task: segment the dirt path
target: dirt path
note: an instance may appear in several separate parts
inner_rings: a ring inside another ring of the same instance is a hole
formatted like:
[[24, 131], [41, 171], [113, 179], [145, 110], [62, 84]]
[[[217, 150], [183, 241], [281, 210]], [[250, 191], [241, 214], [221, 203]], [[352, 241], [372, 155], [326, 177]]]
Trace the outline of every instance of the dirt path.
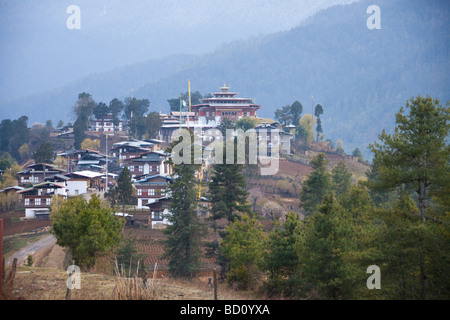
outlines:
[[66, 252], [63, 247], [59, 246], [60, 245], [55, 244], [52, 248], [51, 252], [50, 252], [41, 265], [43, 267], [59, 269], [64, 269], [64, 265], [63, 267], [65, 256], [66, 256]]
[[28, 245], [20, 250], [16, 252], [5, 260], [6, 266], [11, 266], [14, 258], [18, 259], [17, 264], [21, 265], [25, 263], [29, 255], [33, 256], [34, 263], [40, 263], [45, 256], [49, 253], [56, 242], [56, 238], [52, 235], [48, 235], [37, 241], [33, 243]]

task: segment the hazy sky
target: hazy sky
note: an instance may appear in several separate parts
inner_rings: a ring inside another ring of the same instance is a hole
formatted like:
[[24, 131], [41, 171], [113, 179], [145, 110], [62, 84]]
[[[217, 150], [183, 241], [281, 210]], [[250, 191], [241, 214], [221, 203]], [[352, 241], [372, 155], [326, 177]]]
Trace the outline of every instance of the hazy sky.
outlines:
[[[0, 100], [7, 100], [23, 93], [32, 93], [61, 86], [70, 81], [92, 73], [107, 70], [124, 65], [172, 54], [200, 54], [213, 50], [222, 44], [231, 41], [290, 29], [318, 10], [336, 4], [356, 2], [353, 0], [191, 0], [187, 1], [175, 0], [152, 1], [138, 0], [55, 0], [51, 1], [11, 0], [0, 0], [0, 11]], [[77, 5], [80, 9], [80, 30], [69, 30], [65, 24], [70, 15], [66, 12], [69, 5]]]

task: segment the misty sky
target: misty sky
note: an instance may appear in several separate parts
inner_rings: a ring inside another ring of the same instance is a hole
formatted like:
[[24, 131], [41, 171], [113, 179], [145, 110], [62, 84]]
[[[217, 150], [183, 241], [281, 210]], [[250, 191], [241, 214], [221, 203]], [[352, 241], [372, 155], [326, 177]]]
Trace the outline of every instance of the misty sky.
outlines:
[[[132, 0], [56, 0], [52, 1], [10, 0], [1, 0], [0, 5], [0, 92], [0, 101], [59, 87], [70, 81], [89, 74], [149, 59], [162, 57], [173, 54], [201, 54], [215, 49], [222, 44], [235, 40], [286, 30], [296, 26], [316, 11], [335, 4], [348, 4], [356, 0], [220, 0], [192, 0], [186, 1], [174, 0], [154, 1]], [[66, 21], [69, 16], [66, 12], [68, 5], [78, 5], [81, 11], [81, 30], [69, 30], [66, 25]]]

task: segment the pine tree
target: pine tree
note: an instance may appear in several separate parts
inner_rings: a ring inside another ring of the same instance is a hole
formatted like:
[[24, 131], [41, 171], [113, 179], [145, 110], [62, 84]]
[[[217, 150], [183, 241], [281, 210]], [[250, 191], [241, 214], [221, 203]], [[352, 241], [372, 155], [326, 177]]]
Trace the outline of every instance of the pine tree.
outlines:
[[340, 160], [333, 168], [331, 172], [331, 180], [332, 188], [336, 195], [338, 197], [345, 193], [349, 191], [351, 187], [351, 179], [352, 175], [346, 166], [344, 161]]
[[266, 246], [267, 250], [264, 256], [264, 268], [269, 274], [267, 282], [267, 287], [270, 295], [275, 294], [280, 294], [284, 296], [292, 296], [297, 294], [298, 284], [298, 271], [299, 259], [297, 249], [300, 233], [300, 222], [295, 213], [291, 212], [286, 215], [286, 220], [283, 224], [277, 223], [271, 232]]
[[[175, 165], [171, 164], [173, 169], [172, 182], [168, 187], [168, 194], [170, 194], [170, 199], [168, 207], [170, 213], [167, 217], [170, 224], [163, 230], [167, 237], [164, 243], [166, 248], [165, 253], [163, 257], [169, 259], [169, 272], [175, 277], [192, 278], [197, 274], [201, 265], [200, 259], [202, 255], [201, 238], [205, 232], [204, 226], [200, 221], [197, 213], [198, 201], [196, 184], [197, 186], [196, 172], [201, 166], [197, 164], [193, 164], [194, 151], [192, 146], [190, 155], [191, 159], [190, 164], [182, 163]], [[182, 140], [178, 141], [174, 141], [166, 151], [171, 152], [174, 146]]]
[[[418, 210], [412, 210], [411, 205], [405, 206], [404, 197], [399, 199], [401, 206], [397, 206], [397, 213], [393, 218], [385, 214], [384, 223], [390, 223], [387, 234], [395, 239], [408, 242], [408, 246], [412, 248], [409, 253], [414, 254], [408, 261], [419, 267], [414, 271], [418, 274], [420, 286], [420, 299], [427, 299], [431, 291], [431, 279], [437, 279], [435, 271], [445, 269], [448, 265], [448, 253], [440, 249], [443, 244], [435, 239], [443, 240], [448, 244], [448, 211], [444, 208], [450, 184], [449, 174], [450, 170], [450, 147], [446, 141], [450, 128], [450, 108], [441, 106], [439, 100], [426, 97], [419, 96], [408, 101], [406, 107], [410, 112], [405, 116], [403, 106], [396, 115], [396, 126], [394, 134], [390, 135], [383, 131], [379, 137], [380, 142], [376, 142], [370, 146], [374, 156], [374, 165], [376, 172], [374, 179], [369, 180], [368, 185], [373, 191], [389, 191], [402, 189], [408, 193], [412, 193], [412, 197], [416, 201]], [[388, 256], [398, 256], [397, 252], [390, 252]], [[448, 290], [443, 290], [441, 295], [448, 295]], [[442, 203], [444, 207], [438, 208]], [[432, 200], [437, 200], [437, 204]]]
[[192, 278], [197, 274], [200, 267], [200, 259], [202, 254], [201, 247], [201, 237], [204, 232], [204, 228], [197, 215], [197, 203], [196, 180], [195, 173], [198, 165], [181, 164], [173, 166], [173, 172], [176, 177], [168, 188], [171, 197], [168, 208], [171, 214], [167, 217], [170, 223], [164, 231], [167, 236], [167, 240], [165, 241], [166, 251], [164, 257], [169, 258], [169, 271], [173, 276], [178, 277]]
[[117, 194], [119, 200], [122, 205], [122, 212], [125, 212], [125, 208], [126, 204], [128, 204], [132, 198], [133, 194], [133, 185], [131, 179], [132, 178], [131, 173], [127, 167], [124, 167], [118, 177], [117, 182], [116, 190]]
[[307, 214], [311, 214], [322, 201], [324, 197], [330, 190], [330, 179], [329, 174], [326, 170], [326, 165], [327, 161], [324, 154], [321, 153], [311, 160], [311, 165], [313, 170], [310, 174], [307, 179], [304, 183], [300, 194], [301, 206], [306, 212]]
[[230, 284], [236, 284], [239, 289], [248, 289], [253, 287], [256, 283], [260, 281], [260, 265], [262, 264], [264, 247], [264, 233], [261, 225], [256, 219], [252, 218], [247, 214], [244, 214], [241, 219], [230, 223], [226, 228], [226, 234], [221, 246], [224, 257], [228, 260], [229, 266], [229, 270], [227, 273], [227, 279]]
[[439, 100], [428, 97], [424, 98], [420, 96], [407, 102], [406, 107], [410, 113], [405, 116], [403, 106], [396, 115], [397, 126], [393, 135], [389, 135], [383, 130], [379, 137], [380, 141], [370, 145], [370, 149], [374, 154], [374, 163], [377, 167], [379, 179], [370, 185], [375, 190], [392, 190], [403, 185], [416, 193], [420, 217], [424, 220], [426, 219], [426, 211], [430, 203], [432, 192], [438, 192], [443, 189], [449, 189], [450, 180], [443, 181], [439, 178], [442, 174], [450, 172], [450, 147], [446, 142], [450, 129], [450, 108], [441, 106]]
[[350, 216], [336, 201], [333, 194], [327, 194], [315, 214], [306, 218], [305, 229], [302, 234], [302, 239], [299, 246], [300, 264], [303, 286], [308, 292], [313, 292], [317, 290], [320, 299], [352, 299], [355, 288], [357, 279], [353, 264], [348, 260], [348, 254], [355, 250], [355, 239]]

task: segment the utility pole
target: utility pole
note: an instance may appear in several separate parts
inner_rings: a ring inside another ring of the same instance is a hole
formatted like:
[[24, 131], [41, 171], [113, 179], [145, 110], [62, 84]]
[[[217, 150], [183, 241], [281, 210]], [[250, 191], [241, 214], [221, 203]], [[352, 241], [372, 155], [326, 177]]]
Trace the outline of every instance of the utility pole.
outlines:
[[106, 157], [106, 181], [105, 192], [109, 191], [108, 190], [108, 154], [107, 139], [108, 135], [106, 133], [105, 136], [105, 143], [106, 147], [105, 145]]
[[311, 123], [313, 136], [313, 142], [314, 140], [314, 134], [315, 136], [314, 129], [314, 119], [313, 104], [313, 95], [312, 98], [312, 111], [311, 116], [312, 114], [312, 119]]

